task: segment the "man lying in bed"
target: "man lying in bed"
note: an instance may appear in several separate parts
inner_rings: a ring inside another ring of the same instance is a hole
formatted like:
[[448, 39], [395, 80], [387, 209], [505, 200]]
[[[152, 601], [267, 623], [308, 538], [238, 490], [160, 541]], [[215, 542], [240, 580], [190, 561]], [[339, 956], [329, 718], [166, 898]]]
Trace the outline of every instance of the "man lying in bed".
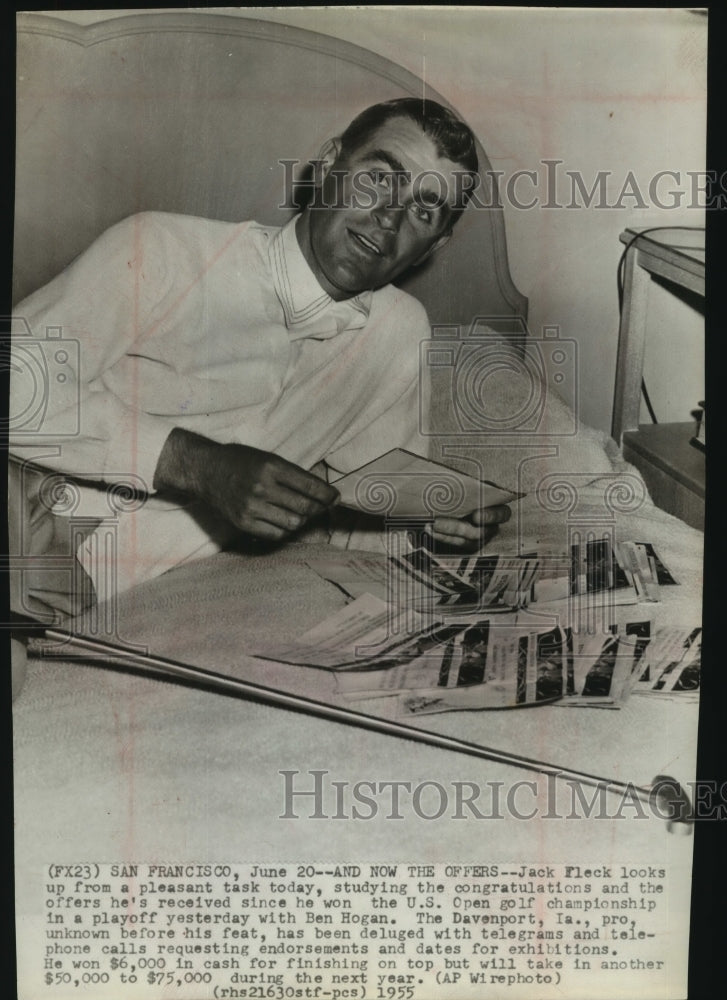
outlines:
[[[338, 494], [330, 481], [396, 446], [421, 451], [418, 435], [419, 343], [431, 335], [424, 307], [390, 282], [444, 245], [466, 204], [478, 167], [473, 136], [467, 126], [435, 102], [403, 99], [368, 108], [337, 138], [326, 144], [315, 167], [316, 189], [312, 203], [281, 230], [251, 222], [236, 224], [161, 213], [136, 214], [112, 227], [58, 277], [17, 306], [16, 316], [46, 348], [48, 328], [61, 328], [64, 340], [80, 342], [79, 372], [61, 364], [63, 379], [53, 383], [40, 432], [11, 438], [11, 454], [43, 468], [11, 467], [11, 532], [24, 531], [23, 554], [60, 553], [69, 546], [68, 520], [52, 513], [50, 470], [74, 478], [75, 518], [85, 516], [88, 529], [75, 554], [95, 586], [110, 572], [94, 540], [94, 524], [109, 514], [108, 485], [130, 482], [149, 499], [119, 514], [113, 589], [118, 592], [183, 562], [216, 552], [242, 534], [276, 542], [289, 538], [335, 503]], [[459, 548], [480, 546], [486, 528], [508, 519], [507, 507], [473, 511], [466, 519], [438, 518], [434, 536]], [[67, 612], [80, 610], [78, 600], [62, 593], [64, 585], [45, 570], [26, 582], [36, 599]], [[23, 381], [13, 378], [11, 413], [22, 401]]]

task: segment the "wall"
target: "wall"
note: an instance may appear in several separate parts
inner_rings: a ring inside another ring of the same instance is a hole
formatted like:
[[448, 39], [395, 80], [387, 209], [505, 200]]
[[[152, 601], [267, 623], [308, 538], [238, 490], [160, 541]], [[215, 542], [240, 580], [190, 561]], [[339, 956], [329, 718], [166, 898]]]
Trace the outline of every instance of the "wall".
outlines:
[[[530, 328], [536, 335], [544, 325], [559, 325], [563, 337], [576, 339], [579, 350], [579, 413], [588, 424], [610, 430], [618, 321], [616, 269], [622, 247], [617, 237], [628, 226], [703, 224], [703, 212], [683, 207], [692, 199], [685, 172], [704, 170], [706, 103], [706, 18], [685, 10], [600, 9], [368, 8], [226, 9], [225, 13], [273, 20], [325, 33], [370, 48], [422, 76], [460, 110], [481, 138], [495, 169], [503, 171], [506, 180], [519, 170], [535, 170], [536, 178], [521, 178], [513, 193], [523, 204], [535, 196], [540, 204], [525, 211], [504, 197], [511, 270], [516, 284], [530, 299]], [[652, 400], [660, 420], [689, 420], [689, 411], [703, 395], [703, 345], [700, 314], [682, 303], [673, 303], [664, 289], [656, 288], [645, 371]], [[608, 171], [604, 203], [615, 207], [543, 208], [548, 197], [545, 159], [558, 160], [556, 202], [565, 206], [572, 200], [567, 170], [580, 171], [589, 190], [600, 171]], [[649, 195], [650, 178], [664, 169], [680, 173], [680, 184], [665, 177], [655, 195], [668, 205], [670, 185], [685, 192], [680, 209], [660, 208]], [[646, 206], [623, 190], [631, 170]], [[93, 15], [76, 12], [74, 20], [93, 20]]]

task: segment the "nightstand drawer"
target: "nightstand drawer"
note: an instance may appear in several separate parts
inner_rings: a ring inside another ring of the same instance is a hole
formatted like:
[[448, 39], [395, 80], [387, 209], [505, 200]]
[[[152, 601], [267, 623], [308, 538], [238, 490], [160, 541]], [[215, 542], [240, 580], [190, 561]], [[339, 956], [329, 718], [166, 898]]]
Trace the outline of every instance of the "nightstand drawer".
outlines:
[[625, 459], [635, 465], [641, 472], [651, 495], [656, 505], [702, 531], [704, 526], [705, 484], [705, 454], [690, 444], [689, 440], [694, 432], [693, 422], [671, 424], [641, 425], [638, 431], [625, 432], [623, 436], [623, 454]]

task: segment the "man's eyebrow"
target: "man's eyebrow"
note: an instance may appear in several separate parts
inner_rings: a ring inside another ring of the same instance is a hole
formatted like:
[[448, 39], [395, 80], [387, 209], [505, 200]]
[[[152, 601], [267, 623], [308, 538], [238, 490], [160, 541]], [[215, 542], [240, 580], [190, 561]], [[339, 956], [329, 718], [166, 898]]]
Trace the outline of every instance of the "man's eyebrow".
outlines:
[[[376, 148], [363, 153], [363, 159], [380, 161], [386, 163], [392, 171], [405, 175], [409, 179], [410, 173], [398, 159], [386, 149]], [[449, 208], [447, 201], [442, 195], [440, 191], [435, 192], [422, 188], [418, 191], [417, 200], [424, 206], [433, 210]]]
[[447, 205], [446, 197], [445, 199], [441, 193], [437, 193], [424, 189], [420, 189], [415, 199], [421, 204], [429, 208], [433, 208], [434, 209], [443, 207]]
[[400, 173], [407, 173], [406, 169], [402, 163], [391, 153], [384, 149], [376, 148], [365, 153], [363, 158], [367, 160], [378, 160], [385, 163], [394, 171]]

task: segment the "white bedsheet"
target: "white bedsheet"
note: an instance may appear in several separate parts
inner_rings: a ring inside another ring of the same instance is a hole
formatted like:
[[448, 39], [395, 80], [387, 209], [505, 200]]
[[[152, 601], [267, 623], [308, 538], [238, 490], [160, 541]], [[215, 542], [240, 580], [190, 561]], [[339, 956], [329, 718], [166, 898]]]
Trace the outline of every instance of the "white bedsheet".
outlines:
[[[27, 682], [14, 706], [17, 905], [20, 935], [29, 943], [41, 929], [47, 863], [91, 860], [152, 862], [185, 861], [478, 861], [588, 862], [613, 859], [664, 865], [670, 869], [674, 898], [688, 899], [692, 839], [670, 836], [659, 820], [520, 822], [511, 817], [487, 824], [423, 822], [415, 816], [394, 824], [381, 815], [366, 824], [284, 820], [281, 770], [325, 770], [333, 781], [379, 780], [504, 782], [537, 779], [542, 803], [544, 780], [531, 771], [485, 761], [238, 698], [112, 668], [30, 658]], [[121, 596], [115, 617], [119, 638], [163, 655], [323, 701], [336, 701], [335, 684], [331, 673], [255, 660], [247, 654], [271, 636], [285, 643], [344, 604], [343, 594], [304, 565], [308, 558], [331, 551], [319, 544], [293, 544], [267, 557], [224, 553], [180, 567]], [[701, 614], [702, 535], [653, 506], [636, 471], [622, 462], [600, 434], [584, 431], [559, 450], [560, 465], [517, 464], [524, 452], [502, 449], [489, 478], [529, 492], [487, 548], [505, 554], [528, 542], [557, 548], [567, 542], [569, 528], [581, 523], [614, 532], [617, 539], [652, 541], [680, 585], [661, 588], [661, 603], [616, 608], [619, 619], [698, 625]], [[417, 720], [422, 727], [535, 759], [647, 786], [657, 774], [670, 774], [685, 784], [695, 777], [698, 704], [653, 700], [641, 695], [616, 711], [545, 706], [520, 711], [450, 713]], [[565, 816], [571, 803], [569, 789], [558, 782], [556, 811]], [[393, 713], [382, 700], [355, 704], [358, 711]]]

